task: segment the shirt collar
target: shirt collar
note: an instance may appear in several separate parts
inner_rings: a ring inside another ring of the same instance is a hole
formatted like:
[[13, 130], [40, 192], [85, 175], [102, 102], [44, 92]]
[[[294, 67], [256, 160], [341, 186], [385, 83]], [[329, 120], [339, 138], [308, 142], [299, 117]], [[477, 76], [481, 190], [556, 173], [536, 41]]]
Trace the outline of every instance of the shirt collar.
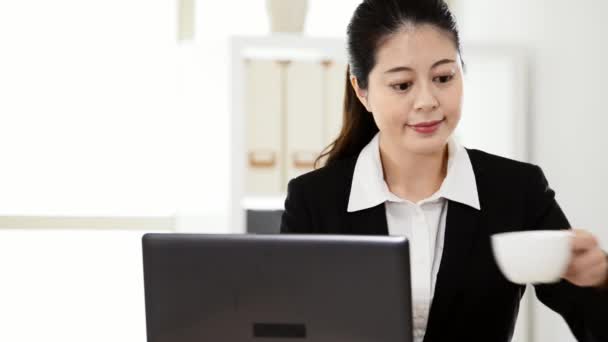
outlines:
[[[379, 132], [374, 137], [363, 149], [359, 155], [355, 166], [347, 210], [349, 212], [358, 211], [376, 206], [387, 201], [402, 202], [403, 200], [391, 193], [384, 179], [383, 170], [380, 157], [379, 142]], [[470, 159], [466, 149], [453, 138], [448, 141], [448, 167], [447, 174], [439, 190], [428, 199], [421, 202], [431, 201], [440, 198], [444, 198], [464, 204], [480, 211], [480, 206], [475, 177]]]

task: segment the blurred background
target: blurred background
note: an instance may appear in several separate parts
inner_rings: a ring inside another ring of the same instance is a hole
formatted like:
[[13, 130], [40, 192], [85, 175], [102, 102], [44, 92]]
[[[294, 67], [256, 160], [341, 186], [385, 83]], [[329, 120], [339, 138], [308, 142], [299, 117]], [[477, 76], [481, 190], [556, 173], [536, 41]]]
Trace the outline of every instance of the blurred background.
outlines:
[[[346, 60], [344, 45], [346, 25], [359, 0], [77, 0], [5, 0], [0, 3], [0, 311], [1, 341], [146, 341], [140, 238], [145, 232], [276, 233], [288, 179], [311, 169], [314, 157], [329, 143], [339, 129]], [[607, 2], [600, 0], [509, 0], [452, 0], [450, 4], [460, 26], [467, 69], [463, 120], [457, 134], [466, 146], [541, 165], [572, 225], [593, 231], [608, 250], [605, 194], [608, 190], [606, 83], [608, 77]], [[575, 341], [562, 320], [529, 295], [523, 304], [514, 342]]]

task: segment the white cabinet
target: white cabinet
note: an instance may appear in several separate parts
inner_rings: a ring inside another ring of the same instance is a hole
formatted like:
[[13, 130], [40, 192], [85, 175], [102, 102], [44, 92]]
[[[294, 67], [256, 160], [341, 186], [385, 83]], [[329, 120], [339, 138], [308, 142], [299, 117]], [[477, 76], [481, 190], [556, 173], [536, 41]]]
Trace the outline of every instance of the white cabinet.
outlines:
[[[313, 169], [316, 159], [323, 150], [337, 135], [342, 118], [340, 89], [344, 87], [346, 64], [339, 62], [307, 60], [292, 60], [249, 58], [245, 60], [245, 92], [246, 168], [245, 190], [247, 196], [276, 196], [284, 194], [289, 180]], [[342, 74], [339, 79], [335, 74]]]
[[290, 64], [288, 68], [287, 95], [287, 123], [286, 127], [287, 153], [287, 181], [314, 169], [316, 159], [327, 146], [336, 139], [342, 124], [342, 107], [345, 84], [346, 62], [331, 60], [323, 60], [321, 61], [297, 61]]
[[324, 71], [324, 83], [325, 87], [323, 92], [326, 116], [325, 117], [325, 125], [324, 140], [328, 142], [333, 142], [340, 132], [343, 118], [343, 107], [346, 84], [346, 77], [347, 63], [340, 61], [333, 61], [331, 62], [323, 63]]
[[284, 34], [264, 37], [234, 37], [231, 44], [232, 64], [232, 88], [231, 105], [232, 109], [231, 226], [235, 232], [245, 232], [244, 209], [281, 209], [289, 180], [314, 169], [314, 163], [322, 151], [338, 136], [342, 120], [342, 106], [346, 76], [346, 47], [343, 39], [315, 38]]
[[281, 132], [283, 124], [281, 96], [283, 71], [281, 65], [271, 60], [245, 60], [246, 80], [245, 106], [246, 110], [246, 151], [245, 149], [247, 168], [245, 185], [247, 193], [260, 195], [267, 194], [279, 195], [282, 191], [282, 185], [280, 181], [282, 174], [281, 166], [284, 162], [281, 148], [282, 144]]
[[288, 66], [286, 108], [287, 117], [286, 130], [287, 164], [286, 162], [287, 177], [283, 182], [285, 190], [287, 181], [313, 169], [315, 160], [327, 142], [324, 136], [326, 116], [323, 100], [324, 82], [322, 61], [294, 61]]
[[284, 194], [289, 180], [314, 169], [316, 159], [321, 153], [337, 136], [341, 125], [342, 115], [342, 103], [346, 66], [344, 62], [327, 60], [267, 59], [258, 57], [245, 59], [245, 101], [246, 151], [247, 155], [245, 187], [247, 196], [274, 196]]

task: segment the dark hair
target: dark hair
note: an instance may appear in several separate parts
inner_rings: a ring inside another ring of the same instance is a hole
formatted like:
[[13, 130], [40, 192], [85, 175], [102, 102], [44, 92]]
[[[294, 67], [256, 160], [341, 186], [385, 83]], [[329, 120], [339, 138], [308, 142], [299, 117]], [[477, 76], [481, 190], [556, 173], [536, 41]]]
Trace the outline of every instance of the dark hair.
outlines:
[[461, 51], [459, 35], [455, 20], [446, 3], [442, 0], [364, 0], [356, 9], [347, 28], [347, 45], [349, 60], [349, 65], [346, 74], [346, 80], [343, 110], [343, 122], [340, 134], [324, 151], [316, 161], [316, 166], [323, 158], [327, 157], [326, 166], [336, 161], [358, 155], [379, 130], [371, 115], [358, 99], [355, 92], [350, 83], [350, 75], [356, 77], [359, 87], [367, 90], [369, 74], [375, 65], [377, 49], [386, 38], [402, 29], [404, 25], [410, 25], [431, 24], [449, 33], [458, 51]]

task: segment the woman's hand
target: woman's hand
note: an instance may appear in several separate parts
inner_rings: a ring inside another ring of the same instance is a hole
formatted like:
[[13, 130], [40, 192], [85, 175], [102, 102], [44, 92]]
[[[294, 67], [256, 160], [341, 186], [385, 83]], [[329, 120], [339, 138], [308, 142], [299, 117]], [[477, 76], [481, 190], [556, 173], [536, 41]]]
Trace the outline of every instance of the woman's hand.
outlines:
[[574, 229], [572, 243], [572, 258], [564, 278], [568, 281], [578, 286], [589, 287], [599, 287], [608, 285], [608, 258], [606, 254], [600, 247], [597, 238], [592, 234], [584, 230]]

